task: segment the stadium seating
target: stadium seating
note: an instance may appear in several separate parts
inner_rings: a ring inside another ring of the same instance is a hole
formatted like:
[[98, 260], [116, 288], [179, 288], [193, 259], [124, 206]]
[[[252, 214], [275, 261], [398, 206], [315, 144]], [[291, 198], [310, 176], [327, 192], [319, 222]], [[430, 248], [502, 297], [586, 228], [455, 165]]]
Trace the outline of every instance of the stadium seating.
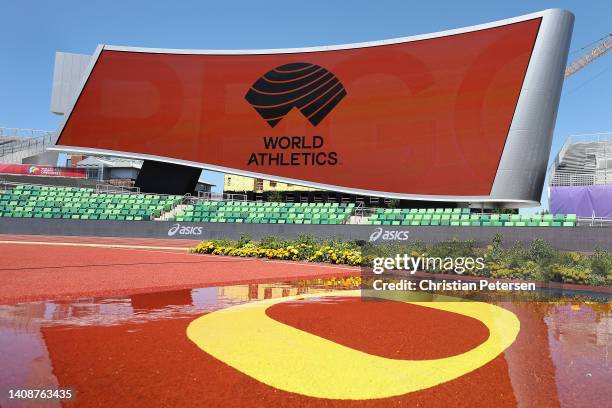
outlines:
[[[49, 186], [17, 185], [13, 188], [0, 193], [0, 217], [97, 220], [151, 220], [171, 210], [182, 202], [182, 197], [144, 194], [98, 193], [91, 189]], [[227, 201], [198, 201], [193, 204], [183, 206], [171, 217], [166, 216], [170, 221], [189, 222], [306, 224], [345, 224], [354, 211], [354, 204], [322, 203], [294, 203]], [[407, 209], [387, 209], [379, 208], [366, 220], [369, 225], [451, 226], [508, 227], [574, 227], [578, 219], [575, 214], [562, 215], [474, 214], [467, 208]]]
[[507, 214], [490, 214], [470, 213], [470, 209], [466, 208], [424, 209], [386, 209], [378, 208], [375, 213], [369, 219], [369, 224], [374, 225], [451, 226], [516, 227], [572, 227], [576, 225], [576, 214], [560, 215], [529, 215]]
[[343, 224], [352, 213], [354, 204], [321, 203], [289, 203], [267, 202], [235, 202], [202, 202], [188, 206], [176, 214], [175, 221], [198, 222], [270, 223], [281, 224]]
[[93, 189], [43, 186], [18, 185], [14, 188], [0, 193], [0, 216], [5, 217], [57, 219], [130, 220], [149, 220], [160, 215], [164, 211], [168, 211], [174, 206], [181, 203], [181, 196], [166, 196], [143, 194], [130, 194], [96, 193]]

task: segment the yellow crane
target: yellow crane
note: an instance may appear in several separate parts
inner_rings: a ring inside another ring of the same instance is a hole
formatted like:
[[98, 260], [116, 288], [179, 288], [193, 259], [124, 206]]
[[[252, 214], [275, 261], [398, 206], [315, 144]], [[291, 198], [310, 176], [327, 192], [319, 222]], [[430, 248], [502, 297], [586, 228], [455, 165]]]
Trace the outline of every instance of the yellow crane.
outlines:
[[573, 63], [568, 64], [565, 71], [565, 76], [566, 78], [574, 74], [578, 71], [583, 68], [587, 65], [603, 55], [612, 49], [612, 34], [608, 34], [608, 35], [596, 41], [597, 45], [588, 52], [572, 62]]

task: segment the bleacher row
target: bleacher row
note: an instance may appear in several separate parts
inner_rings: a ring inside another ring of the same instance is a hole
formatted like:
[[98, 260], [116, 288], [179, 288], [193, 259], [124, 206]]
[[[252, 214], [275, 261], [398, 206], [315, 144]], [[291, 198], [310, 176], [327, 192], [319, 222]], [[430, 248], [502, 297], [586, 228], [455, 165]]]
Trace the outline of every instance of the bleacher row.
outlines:
[[572, 227], [576, 225], [577, 218], [575, 214], [561, 215], [529, 215], [507, 214], [488, 214], [470, 213], [469, 208], [421, 209], [385, 209], [379, 208], [369, 219], [369, 225], [401, 225], [424, 226], [461, 226], [526, 227]]
[[170, 210], [175, 205], [181, 203], [181, 196], [165, 196], [149, 194], [96, 193], [93, 189], [79, 188], [18, 185], [11, 189], [0, 192], [0, 216], [5, 217], [30, 218], [80, 219], [109, 220], [149, 220], [160, 216], [162, 212]]
[[175, 221], [198, 222], [261, 223], [286, 224], [329, 224], [333, 225], [345, 223], [353, 210], [355, 204], [321, 203], [289, 203], [267, 202], [202, 202], [187, 206], [184, 210], [177, 212]]
[[[93, 189], [49, 186], [16, 185], [0, 192], [0, 217], [73, 219], [92, 220], [151, 220], [169, 212], [182, 203], [182, 197], [146, 194], [96, 193]], [[345, 224], [353, 213], [354, 204], [322, 203], [295, 203], [228, 201], [198, 201], [194, 204], [186, 205], [180, 210], [164, 216], [166, 220], [182, 222], [255, 223], [292, 224]], [[534, 227], [571, 227], [576, 225], [576, 215], [543, 215], [487, 214], [471, 213], [468, 208], [424, 209], [387, 209], [379, 208], [366, 220], [369, 225], [453, 226]]]

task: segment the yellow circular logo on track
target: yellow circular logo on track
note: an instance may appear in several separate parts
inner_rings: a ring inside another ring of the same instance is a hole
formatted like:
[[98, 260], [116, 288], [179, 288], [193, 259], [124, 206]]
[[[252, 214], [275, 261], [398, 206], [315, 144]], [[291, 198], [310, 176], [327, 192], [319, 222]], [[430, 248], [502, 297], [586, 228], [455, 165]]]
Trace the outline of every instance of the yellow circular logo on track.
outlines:
[[[318, 398], [359, 400], [392, 397], [428, 388], [460, 377], [490, 362], [514, 342], [520, 329], [520, 322], [513, 313], [503, 308], [483, 302], [455, 301], [447, 297], [447, 301], [403, 301], [420, 306], [460, 314], [480, 321], [489, 329], [489, 338], [478, 346], [464, 353], [445, 358], [429, 360], [404, 360], [381, 357], [351, 348], [298, 329], [275, 320], [266, 315], [266, 309], [273, 305], [290, 300], [329, 297], [358, 297], [362, 295], [362, 290], [330, 292], [273, 299], [239, 305], [207, 314], [193, 321], [187, 328], [187, 337], [200, 348], [211, 355], [254, 379], [281, 390]], [[448, 340], [452, 341], [451, 332]]]

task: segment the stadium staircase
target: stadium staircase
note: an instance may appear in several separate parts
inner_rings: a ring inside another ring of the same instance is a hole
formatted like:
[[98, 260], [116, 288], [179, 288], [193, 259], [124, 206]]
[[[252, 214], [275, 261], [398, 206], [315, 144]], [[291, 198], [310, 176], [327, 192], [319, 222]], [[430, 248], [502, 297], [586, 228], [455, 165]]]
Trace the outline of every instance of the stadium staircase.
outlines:
[[360, 225], [364, 225], [369, 224], [368, 219], [368, 218], [364, 216], [352, 215], [348, 218], [348, 219], [346, 223], [349, 224]]
[[183, 213], [193, 206], [186, 204], [179, 204], [167, 212], [163, 212], [159, 217], [154, 218], [154, 220], [159, 221], [172, 221], [176, 219], [177, 213]]

